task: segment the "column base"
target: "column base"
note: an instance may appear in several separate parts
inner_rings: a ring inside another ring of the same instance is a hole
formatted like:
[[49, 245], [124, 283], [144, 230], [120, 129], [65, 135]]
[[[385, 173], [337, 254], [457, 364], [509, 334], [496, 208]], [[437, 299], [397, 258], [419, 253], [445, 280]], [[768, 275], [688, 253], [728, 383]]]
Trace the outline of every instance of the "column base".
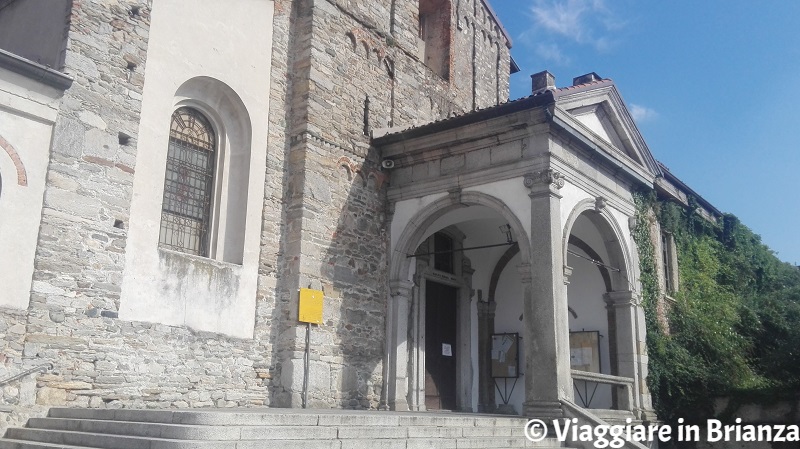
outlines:
[[649, 409], [638, 409], [635, 413], [640, 420], [644, 422], [657, 422], [658, 420], [655, 410]]
[[409, 405], [407, 401], [403, 400], [400, 400], [396, 401], [390, 401], [388, 405], [389, 405], [389, 409], [392, 411], [410, 411]]
[[561, 419], [565, 417], [560, 402], [554, 401], [553, 402], [547, 401], [535, 401], [531, 402], [527, 402], [523, 404], [523, 412], [525, 417], [541, 419], [545, 421], [556, 419]]

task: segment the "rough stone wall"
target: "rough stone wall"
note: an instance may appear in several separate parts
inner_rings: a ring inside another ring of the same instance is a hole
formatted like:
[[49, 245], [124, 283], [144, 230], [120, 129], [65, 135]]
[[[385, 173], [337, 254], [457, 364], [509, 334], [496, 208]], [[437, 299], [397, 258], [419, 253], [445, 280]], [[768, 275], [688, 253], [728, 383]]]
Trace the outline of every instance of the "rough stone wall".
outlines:
[[[418, 0], [398, 0], [382, 5], [363, 0], [305, 0], [275, 3], [276, 52], [283, 60], [273, 59], [274, 87], [285, 81], [288, 90], [283, 98], [273, 89], [271, 124], [286, 130], [283, 138], [273, 128], [269, 154], [284, 154], [286, 167], [285, 225], [282, 246], [284, 262], [278, 268], [278, 325], [275, 370], [281, 380], [272, 382], [272, 405], [299, 406], [303, 369], [304, 327], [296, 322], [297, 287], [322, 288], [325, 293], [325, 323], [311, 330], [311, 350], [309, 406], [371, 408], [380, 406], [385, 334], [387, 251], [388, 240], [384, 207], [388, 174], [380, 169], [380, 156], [370, 148], [369, 133], [372, 129], [420, 124], [470, 110], [474, 102], [483, 108], [507, 97], [507, 93], [497, 94], [497, 86], [507, 86], [508, 49], [503, 41], [504, 80], [497, 82], [497, 47], [481, 37], [474, 52], [478, 81], [489, 83], [472, 95], [472, 39], [458, 38], [460, 47], [451, 47], [451, 64], [469, 68], [469, 76], [462, 80], [453, 74], [446, 80], [432, 71], [417, 57]], [[481, 3], [472, 9], [486, 15]], [[456, 34], [455, 15], [450, 30]]]
[[[370, 146], [370, 129], [419, 124], [471, 109], [473, 100], [470, 82], [452, 77], [445, 81], [416, 58], [417, 0], [374, 2], [363, 0], [276, 0], [275, 4], [269, 146], [254, 340], [242, 340], [171, 326], [118, 320], [117, 316], [134, 168], [149, 27], [148, 1], [74, 1], [64, 70], [76, 79], [63, 98], [60, 115], [56, 121], [29, 309], [23, 312], [0, 311], [3, 357], [0, 374], [13, 374], [44, 359], [54, 362], [55, 370], [3, 388], [3, 403], [18, 409], [0, 422], [0, 428], [55, 405], [91, 407], [222, 407], [255, 405], [298, 406], [304, 329], [296, 324], [297, 287], [324, 288], [326, 295], [325, 323], [312, 331], [312, 407], [377, 408], [382, 395], [388, 239], [384, 212], [388, 175], [379, 168], [380, 157]], [[478, 104], [495, 104], [497, 93], [488, 87], [479, 94]], [[472, 56], [452, 47], [455, 63]], [[502, 71], [500, 85], [507, 84], [508, 71]], [[493, 73], [489, 63], [481, 63], [485, 73]], [[497, 59], [488, 52], [484, 62]]]
[[455, 15], [456, 32], [455, 49], [457, 56], [454, 60], [457, 75], [454, 82], [456, 88], [471, 95], [474, 89], [475, 108], [480, 109], [507, 101], [510, 65], [510, 54], [508, 43], [499, 26], [493, 19], [481, 0], [457, 0]]
[[[288, 8], [288, 1], [276, 6], [275, 32], [285, 29], [288, 38], [277, 45], [287, 45], [289, 57], [282, 61], [273, 60], [276, 76], [287, 79], [289, 103], [273, 96], [271, 123], [280, 124], [284, 117], [288, 130], [286, 139], [271, 142], [271, 153], [285, 153], [287, 186], [283, 262], [279, 267], [280, 322], [276, 350], [281, 381], [273, 385], [273, 404], [284, 406], [299, 406], [302, 380], [302, 351], [304, 347], [304, 327], [297, 324], [297, 287], [322, 288], [325, 292], [325, 323], [311, 331], [310, 406], [376, 408], [381, 393], [372, 386], [380, 386], [380, 361], [382, 357], [383, 309], [381, 282], [374, 282], [374, 275], [381, 270], [382, 252], [349, 227], [382, 207], [375, 190], [362, 192], [364, 200], [350, 204], [351, 210], [345, 213], [344, 209], [358, 188], [364, 189], [369, 173], [359, 174], [368, 149], [368, 140], [363, 131], [364, 106], [368, 93], [381, 91], [353, 80], [362, 71], [375, 74], [381, 66], [364, 58], [334, 62], [337, 54], [344, 58], [355, 54], [351, 39], [343, 30], [335, 39], [314, 34], [326, 23], [341, 18], [339, 9], [330, 2], [299, 1]], [[282, 76], [279, 65], [288, 71]], [[354, 272], [362, 279], [355, 283]]]
[[[27, 316], [27, 311], [8, 309], [0, 309], [0, 379], [4, 379], [14, 375], [27, 368], [23, 361], [23, 354]], [[18, 381], [0, 387], [0, 403], [5, 407], [10, 407], [15, 410], [15, 413], [0, 412], [0, 435], [8, 426], [21, 426], [30, 415], [42, 412], [40, 407], [35, 406], [35, 381], [29, 376]]]
[[[273, 305], [275, 249], [262, 269], [263, 294], [259, 296], [257, 340], [240, 340], [163, 325], [117, 320], [128, 216], [136, 153], [136, 133], [138, 129], [149, 27], [149, 11], [145, 1], [76, 2], [72, 11], [65, 71], [76, 79], [71, 88], [65, 92], [54, 132], [30, 302], [27, 312], [2, 312], [3, 372], [10, 375], [48, 359], [56, 367], [47, 374], [31, 376], [2, 389], [3, 402], [16, 410], [0, 421], [0, 430], [55, 405], [110, 408], [128, 407], [143, 408], [264, 405], [267, 401], [271, 361], [270, 341]], [[275, 200], [271, 198], [264, 207], [274, 211]], [[270, 178], [272, 191], [283, 181]], [[274, 238], [270, 232], [265, 247]]]

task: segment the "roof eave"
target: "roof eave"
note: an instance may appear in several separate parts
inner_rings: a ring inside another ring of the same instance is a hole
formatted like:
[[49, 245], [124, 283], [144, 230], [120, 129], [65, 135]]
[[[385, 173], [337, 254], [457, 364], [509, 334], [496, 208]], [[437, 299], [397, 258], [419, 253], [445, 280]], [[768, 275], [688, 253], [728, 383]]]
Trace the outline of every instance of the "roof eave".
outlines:
[[600, 160], [614, 168], [619, 173], [623, 174], [628, 179], [648, 188], [654, 188], [655, 176], [646, 173], [642, 173], [619, 160], [583, 133], [562, 117], [560, 116], [558, 107], [552, 118], [552, 123], [557, 127], [567, 133], [586, 148], [590, 149], [594, 154], [598, 155]]
[[553, 94], [549, 92], [531, 96], [496, 106], [471, 112], [463, 115], [430, 123], [403, 131], [378, 137], [372, 139], [373, 146], [379, 147], [435, 133], [469, 125], [489, 119], [536, 107], [553, 103]]
[[68, 89], [72, 84], [73, 78], [63, 73], [46, 66], [39, 64], [5, 50], [0, 49], [0, 67], [19, 74], [38, 82], [63, 91]]
[[668, 168], [663, 163], [657, 162], [658, 165], [662, 172], [662, 177], [669, 182], [676, 186], [686, 194], [691, 196], [696, 199], [698, 203], [705, 209], [713, 213], [719, 217], [721, 217], [725, 214], [717, 208], [676, 176], [670, 172]]

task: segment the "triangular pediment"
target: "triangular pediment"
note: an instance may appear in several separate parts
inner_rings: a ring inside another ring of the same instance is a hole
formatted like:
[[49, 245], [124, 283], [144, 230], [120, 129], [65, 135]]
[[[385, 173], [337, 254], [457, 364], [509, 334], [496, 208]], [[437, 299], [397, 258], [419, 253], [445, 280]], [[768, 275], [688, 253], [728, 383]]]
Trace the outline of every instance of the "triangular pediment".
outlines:
[[580, 86], [576, 86], [559, 90], [557, 94], [557, 105], [576, 124], [575, 128], [595, 140], [599, 139], [613, 156], [630, 165], [636, 166], [651, 174], [658, 174], [658, 170], [656, 162], [640, 133], [631, 114], [611, 80], [602, 81]]

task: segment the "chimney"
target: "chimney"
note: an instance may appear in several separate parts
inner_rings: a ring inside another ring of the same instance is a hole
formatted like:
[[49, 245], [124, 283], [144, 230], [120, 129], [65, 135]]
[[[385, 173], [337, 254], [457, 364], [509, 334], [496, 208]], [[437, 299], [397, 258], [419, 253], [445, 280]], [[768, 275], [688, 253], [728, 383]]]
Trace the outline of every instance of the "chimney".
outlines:
[[552, 91], [556, 90], [555, 83], [555, 76], [546, 70], [541, 72], [531, 75], [532, 81], [532, 95], [539, 94], [549, 90]]
[[591, 83], [592, 82], [599, 81], [602, 79], [599, 75], [594, 72], [590, 72], [590, 73], [580, 76], [573, 78], [573, 86], [577, 86], [583, 84]]

